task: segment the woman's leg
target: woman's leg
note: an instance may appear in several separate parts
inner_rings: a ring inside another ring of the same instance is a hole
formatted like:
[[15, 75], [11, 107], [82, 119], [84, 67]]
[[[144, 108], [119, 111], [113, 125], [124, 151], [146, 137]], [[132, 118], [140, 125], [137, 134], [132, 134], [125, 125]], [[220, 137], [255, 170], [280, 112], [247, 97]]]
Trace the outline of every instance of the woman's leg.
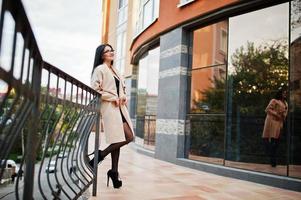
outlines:
[[273, 138], [271, 138], [271, 164], [274, 168], [277, 164], [277, 158], [276, 160], [277, 156], [277, 151], [279, 143], [279, 139]]
[[270, 155], [270, 143], [269, 138], [263, 138], [263, 140], [264, 150], [267, 156], [269, 157]]
[[126, 141], [121, 142], [117, 143], [114, 143], [110, 145], [104, 150], [102, 151], [102, 155], [100, 156], [104, 157], [107, 156], [107, 155], [115, 150], [116, 150], [129, 143], [132, 141], [133, 141], [134, 137], [132, 132], [128, 124], [125, 122], [124, 124], [123, 122], [125, 136], [126, 140]]
[[[121, 142], [117, 143], [114, 143], [108, 146], [105, 150], [101, 151], [99, 149], [99, 155], [98, 162], [102, 160], [110, 153], [112, 153], [112, 170], [114, 169], [118, 170], [119, 153], [119, 149], [123, 146], [133, 141], [134, 136], [128, 124], [127, 123], [123, 123], [126, 141]], [[94, 160], [94, 158], [89, 161], [89, 163], [92, 167], [93, 166]]]
[[111, 170], [115, 172], [118, 172], [118, 165], [120, 152], [120, 148], [117, 149], [111, 152], [111, 159], [112, 165]]

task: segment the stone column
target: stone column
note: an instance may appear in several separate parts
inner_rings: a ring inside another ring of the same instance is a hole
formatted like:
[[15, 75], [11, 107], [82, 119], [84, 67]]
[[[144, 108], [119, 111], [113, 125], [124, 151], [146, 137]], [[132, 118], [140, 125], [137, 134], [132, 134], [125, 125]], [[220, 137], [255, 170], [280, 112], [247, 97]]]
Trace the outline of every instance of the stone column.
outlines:
[[175, 162], [178, 157], [184, 157], [185, 128], [185, 124], [187, 105], [187, 95], [189, 95], [187, 89], [188, 80], [187, 79], [189, 75], [188, 70], [188, 35], [181, 27], [176, 29], [160, 37], [160, 58], [159, 79], [158, 108], [156, 124], [156, 140], [155, 157], [159, 159], [171, 162]]

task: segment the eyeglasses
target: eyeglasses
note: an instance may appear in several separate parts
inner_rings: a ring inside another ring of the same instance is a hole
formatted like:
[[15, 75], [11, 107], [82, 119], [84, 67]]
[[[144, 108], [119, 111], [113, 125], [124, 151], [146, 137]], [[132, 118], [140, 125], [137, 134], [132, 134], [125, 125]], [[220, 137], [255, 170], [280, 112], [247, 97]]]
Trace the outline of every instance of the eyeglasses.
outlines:
[[105, 54], [109, 52], [113, 52], [112, 53], [116, 50], [112, 49], [111, 50], [107, 50], [103, 52]]

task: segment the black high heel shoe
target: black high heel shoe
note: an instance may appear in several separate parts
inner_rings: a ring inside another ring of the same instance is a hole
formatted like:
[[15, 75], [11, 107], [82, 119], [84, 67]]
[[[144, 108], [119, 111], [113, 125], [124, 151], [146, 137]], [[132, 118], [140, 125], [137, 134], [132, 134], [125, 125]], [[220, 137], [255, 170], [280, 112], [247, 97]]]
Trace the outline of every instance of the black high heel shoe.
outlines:
[[122, 182], [123, 181], [119, 180], [119, 177], [118, 172], [115, 172], [111, 170], [110, 169], [107, 173], [107, 188], [109, 185], [109, 178], [113, 179], [112, 180], [113, 186], [115, 188], [120, 188], [122, 186]]
[[[100, 150], [98, 150], [98, 163], [97, 161], [98, 164], [102, 161], [105, 159], [103, 158], [105, 157], [101, 156], [102, 151]], [[95, 157], [93, 157], [89, 162], [90, 167], [93, 169], [94, 169], [94, 161]], [[88, 156], [96, 153], [94, 152], [88, 155]]]

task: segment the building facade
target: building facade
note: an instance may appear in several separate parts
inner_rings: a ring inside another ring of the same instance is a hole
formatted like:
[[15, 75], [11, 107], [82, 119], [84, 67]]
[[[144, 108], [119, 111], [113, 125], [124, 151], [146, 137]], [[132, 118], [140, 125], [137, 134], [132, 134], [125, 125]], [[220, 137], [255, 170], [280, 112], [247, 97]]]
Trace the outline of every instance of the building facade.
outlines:
[[[140, 151], [159, 159], [185, 166], [218, 174], [300, 191], [301, 187], [301, 109], [301, 1], [269, 0], [258, 0], [250, 1], [228, 0], [215, 1], [209, 0], [145, 0], [133, 1], [123, 0], [115, 1], [105, 0], [103, 5], [104, 21], [102, 42], [112, 44], [116, 51], [116, 65], [126, 78], [130, 112], [136, 130], [136, 142]], [[262, 137], [266, 114], [266, 107], [280, 89], [284, 89], [288, 92], [287, 99], [287, 114], [279, 137], [267, 140]]]

